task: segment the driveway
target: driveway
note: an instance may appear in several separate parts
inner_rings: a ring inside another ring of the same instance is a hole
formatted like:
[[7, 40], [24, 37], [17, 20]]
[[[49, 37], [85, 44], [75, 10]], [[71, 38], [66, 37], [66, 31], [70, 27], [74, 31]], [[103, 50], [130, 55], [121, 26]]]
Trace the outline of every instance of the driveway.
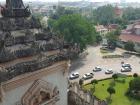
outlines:
[[[140, 58], [135, 56], [132, 56], [128, 58], [118, 58], [104, 59], [102, 58], [102, 54], [100, 52], [100, 47], [102, 46], [92, 47], [94, 46], [89, 46], [86, 51], [87, 53], [88, 51], [88, 55], [84, 58], [80, 58], [75, 61], [72, 62], [72, 65], [70, 69], [70, 73], [75, 72], [79, 72], [80, 76], [81, 79], [82, 77], [85, 73], [87, 73], [94, 72], [92, 71], [95, 66], [99, 66], [103, 68], [103, 71], [94, 73], [94, 78], [92, 79], [98, 79], [96, 80], [107, 78], [113, 76], [111, 75], [106, 75], [105, 72], [106, 69], [113, 69], [114, 72], [120, 72], [121, 66], [121, 62], [124, 61], [126, 63], [130, 63], [132, 67], [132, 72], [128, 73], [123, 73], [126, 74], [140, 73]], [[121, 54], [126, 51], [123, 50], [118, 48], [113, 52], [108, 54]], [[80, 80], [78, 79], [74, 79], [76, 80], [72, 80], [72, 82], [77, 82]], [[85, 83], [87, 83], [91, 81], [92, 80], [86, 80]]]

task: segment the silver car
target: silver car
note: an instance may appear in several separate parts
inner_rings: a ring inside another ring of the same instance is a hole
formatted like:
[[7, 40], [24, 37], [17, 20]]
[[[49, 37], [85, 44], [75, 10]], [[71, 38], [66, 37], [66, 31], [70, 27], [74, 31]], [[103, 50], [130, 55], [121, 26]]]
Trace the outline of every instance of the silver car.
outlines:
[[121, 70], [121, 72], [131, 72], [132, 68], [128, 67], [122, 67]]
[[113, 70], [111, 69], [109, 69], [105, 71], [105, 74], [113, 74]]
[[73, 73], [69, 76], [69, 79], [72, 79], [70, 80], [74, 79], [79, 78], [79, 73], [77, 72]]
[[124, 63], [126, 64], [122, 64], [122, 67], [127, 67], [131, 68], [131, 65], [128, 63]]
[[86, 80], [89, 79], [93, 78], [93, 75], [95, 74], [91, 73], [87, 73], [83, 75], [82, 79]]
[[102, 71], [102, 68], [98, 66], [94, 68], [93, 71], [93, 72], [97, 72]]

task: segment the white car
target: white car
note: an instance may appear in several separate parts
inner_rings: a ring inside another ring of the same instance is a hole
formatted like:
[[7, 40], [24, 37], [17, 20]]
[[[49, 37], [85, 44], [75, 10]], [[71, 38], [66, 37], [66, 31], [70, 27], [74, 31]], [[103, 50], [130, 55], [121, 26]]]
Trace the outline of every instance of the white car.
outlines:
[[93, 71], [94, 72], [102, 71], [102, 68], [98, 66], [94, 68]]
[[132, 69], [129, 67], [122, 67], [121, 70], [121, 72], [131, 72]]
[[109, 69], [105, 71], [105, 74], [113, 74], [113, 70], [111, 69]]
[[121, 67], [127, 67], [131, 68], [131, 65], [129, 63], [125, 63], [121, 65], [123, 66]]
[[93, 75], [95, 74], [91, 73], [87, 73], [85, 74], [84, 74], [82, 79], [86, 80], [89, 79], [93, 78]]
[[79, 78], [79, 73], [77, 72], [73, 73], [69, 76], [69, 79], [74, 79]]

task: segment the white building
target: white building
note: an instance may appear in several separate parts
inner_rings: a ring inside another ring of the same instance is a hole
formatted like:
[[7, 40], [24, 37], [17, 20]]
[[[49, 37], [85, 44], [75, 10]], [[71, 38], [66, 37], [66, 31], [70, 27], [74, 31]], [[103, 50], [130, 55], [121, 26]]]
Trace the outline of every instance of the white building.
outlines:
[[108, 29], [106, 28], [102, 25], [99, 25], [95, 26], [96, 31], [101, 35], [103, 36], [107, 34], [108, 33]]

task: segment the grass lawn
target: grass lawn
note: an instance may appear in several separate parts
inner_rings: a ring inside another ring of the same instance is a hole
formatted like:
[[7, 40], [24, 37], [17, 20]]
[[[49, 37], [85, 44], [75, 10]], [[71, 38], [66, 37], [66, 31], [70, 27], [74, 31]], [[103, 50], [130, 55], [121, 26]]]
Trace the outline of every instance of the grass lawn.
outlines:
[[[125, 92], [126, 92], [128, 88], [129, 82], [133, 77], [129, 77], [125, 78], [126, 82], [124, 83], [116, 82], [116, 85], [114, 86], [116, 93], [112, 95], [112, 103], [109, 105], [140, 105], [140, 99], [139, 101], [137, 100], [131, 99], [133, 98], [127, 98], [129, 97], [125, 96]], [[107, 80], [99, 81], [97, 85], [96, 83], [96, 87], [94, 95], [98, 98], [104, 100], [106, 100], [107, 97], [109, 97], [109, 93], [107, 92], [107, 88], [108, 88], [110, 83], [112, 80], [113, 79], [109, 79]], [[87, 90], [91, 90], [89, 89], [93, 86], [90, 84], [83, 87]]]

